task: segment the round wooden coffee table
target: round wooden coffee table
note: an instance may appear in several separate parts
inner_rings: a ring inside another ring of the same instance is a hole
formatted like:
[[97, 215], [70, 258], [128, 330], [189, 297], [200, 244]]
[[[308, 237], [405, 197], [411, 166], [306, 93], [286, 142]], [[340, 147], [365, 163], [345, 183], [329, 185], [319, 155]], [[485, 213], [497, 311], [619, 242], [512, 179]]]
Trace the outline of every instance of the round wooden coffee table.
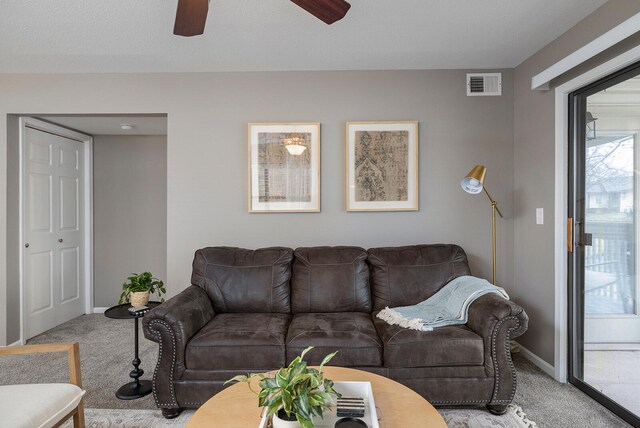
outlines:
[[[327, 378], [336, 381], [367, 381], [371, 383], [376, 405], [380, 410], [381, 419], [379, 423], [381, 428], [447, 428], [446, 423], [434, 407], [417, 393], [405, 386], [388, 378], [360, 370], [329, 366], [325, 366], [324, 371]], [[258, 400], [255, 394], [251, 392], [246, 384], [240, 383], [229, 387], [214, 396], [198, 409], [188, 423], [186, 428], [238, 427], [257, 428], [261, 420], [260, 414], [261, 410], [257, 405]]]

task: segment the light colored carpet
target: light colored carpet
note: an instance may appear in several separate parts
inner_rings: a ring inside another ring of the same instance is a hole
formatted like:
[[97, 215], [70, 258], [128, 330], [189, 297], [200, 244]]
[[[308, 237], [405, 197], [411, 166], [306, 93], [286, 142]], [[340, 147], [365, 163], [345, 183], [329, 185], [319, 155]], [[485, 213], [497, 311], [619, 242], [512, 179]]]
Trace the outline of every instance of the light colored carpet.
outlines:
[[[193, 410], [186, 411], [174, 420], [167, 420], [162, 417], [159, 412], [150, 410], [88, 409], [85, 414], [87, 428], [183, 428], [194, 412]], [[536, 424], [529, 421], [518, 406], [513, 406], [508, 413], [500, 417], [494, 416], [483, 410], [465, 409], [447, 409], [442, 412], [449, 428], [537, 428]], [[62, 428], [72, 428], [72, 422], [68, 421]]]
[[[45, 343], [65, 341], [76, 341], [80, 342], [81, 366], [86, 393], [85, 400], [87, 409], [157, 409], [151, 395], [137, 400], [125, 401], [117, 399], [114, 394], [118, 387], [130, 381], [128, 374], [132, 369], [131, 361], [133, 357], [133, 321], [108, 319], [101, 314], [93, 314], [79, 317], [32, 339], [28, 343]], [[530, 419], [536, 422], [539, 428], [569, 428], [578, 427], [607, 428], [625, 428], [630, 426], [572, 386], [558, 383], [521, 356], [515, 354], [514, 359], [518, 373], [518, 388], [513, 402], [522, 407]], [[66, 356], [62, 354], [3, 357], [0, 361], [0, 384], [47, 382], [68, 382], [68, 372]], [[157, 344], [147, 340], [140, 334], [140, 356], [145, 374], [142, 379], [150, 379], [157, 359]], [[484, 409], [478, 409], [481, 414], [489, 415]], [[159, 416], [159, 410], [154, 413]]]
[[[80, 342], [81, 369], [84, 389], [87, 391], [85, 397], [85, 407], [90, 408], [123, 409], [157, 409], [151, 395], [137, 400], [126, 401], [115, 398], [115, 391], [122, 385], [131, 381], [129, 373], [133, 368], [131, 363], [134, 355], [134, 320], [109, 319], [102, 314], [92, 314], [76, 318], [29, 340], [28, 344], [74, 341]], [[0, 361], [0, 384], [34, 383], [41, 382], [68, 382], [68, 367], [65, 353], [18, 356], [5, 356]], [[143, 379], [151, 379], [157, 357], [157, 343], [146, 340], [140, 331], [140, 345], [139, 354], [142, 362], [141, 367], [145, 372]]]
[[521, 405], [530, 419], [536, 422], [539, 427], [548, 428], [571, 428], [578, 427], [601, 428], [629, 428], [630, 426], [598, 403], [570, 384], [562, 384], [556, 381], [519, 354], [514, 354], [514, 360], [517, 370], [517, 376], [518, 385], [513, 402]]

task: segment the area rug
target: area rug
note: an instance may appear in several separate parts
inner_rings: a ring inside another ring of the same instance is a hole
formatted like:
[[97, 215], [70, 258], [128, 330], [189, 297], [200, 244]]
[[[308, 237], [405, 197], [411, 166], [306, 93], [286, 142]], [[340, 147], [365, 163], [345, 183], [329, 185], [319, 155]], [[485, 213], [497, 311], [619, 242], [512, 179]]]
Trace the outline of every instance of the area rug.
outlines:
[[449, 428], [538, 428], [535, 422], [530, 421], [520, 406], [511, 404], [506, 414], [501, 416], [494, 415], [483, 409], [474, 409], [456, 408], [438, 409], [439, 413], [443, 416]]
[[[85, 409], [86, 428], [180, 428], [185, 427], [194, 412], [193, 410], [185, 411], [178, 417], [172, 420], [166, 420], [158, 410]], [[537, 428], [536, 424], [528, 419], [520, 407], [515, 405], [510, 405], [507, 413], [502, 416], [495, 416], [482, 409], [467, 409], [459, 408], [439, 409], [449, 428]], [[73, 428], [72, 422], [68, 421], [62, 428]]]
[[[85, 409], [85, 422], [86, 428], [180, 428], [185, 427], [187, 423], [195, 411], [193, 410], [184, 411], [176, 419], [165, 419], [159, 410], [105, 409]], [[68, 421], [60, 428], [73, 428], [73, 421]]]

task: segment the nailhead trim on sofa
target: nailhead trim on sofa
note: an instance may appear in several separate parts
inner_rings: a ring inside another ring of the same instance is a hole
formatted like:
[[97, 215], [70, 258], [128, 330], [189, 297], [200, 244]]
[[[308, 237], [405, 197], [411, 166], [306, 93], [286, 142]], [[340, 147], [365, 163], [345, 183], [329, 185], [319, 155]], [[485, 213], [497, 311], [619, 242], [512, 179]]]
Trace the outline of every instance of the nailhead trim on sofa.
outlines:
[[[520, 323], [519, 319], [515, 316], [510, 316], [499, 321], [494, 328], [492, 336], [492, 356], [495, 373], [495, 381], [493, 397], [490, 404], [503, 402], [510, 403], [514, 397], [517, 385], [517, 380], [515, 367], [512, 360], [510, 350], [510, 340], [511, 332], [515, 330], [519, 327]], [[500, 374], [498, 366], [496, 350], [496, 342], [497, 336], [503, 323], [512, 320], [516, 320], [516, 325], [513, 327], [508, 329], [505, 339], [505, 352], [512, 376], [512, 391], [509, 399], [504, 399], [500, 400], [496, 399], [498, 392], [500, 381]]]
[[[173, 378], [177, 356], [175, 333], [171, 327], [167, 322], [158, 319], [154, 319], [149, 324], [149, 329], [157, 335], [159, 346], [159, 353], [158, 360], [153, 376], [152, 388], [155, 401], [157, 406], [163, 408], [180, 408], [175, 395], [174, 384], [174, 380]], [[163, 354], [162, 335], [160, 330], [154, 328], [156, 324], [160, 324], [166, 328], [170, 336], [172, 345], [172, 354], [171, 369], [169, 377], [169, 385], [171, 398], [173, 399], [173, 403], [163, 404], [165, 403], [160, 403], [156, 393], [156, 376], [161, 364]]]
[[435, 405], [452, 405], [471, 404], [488, 404], [489, 402], [490, 401], [482, 400], [468, 400], [464, 401], [429, 401], [430, 404]]

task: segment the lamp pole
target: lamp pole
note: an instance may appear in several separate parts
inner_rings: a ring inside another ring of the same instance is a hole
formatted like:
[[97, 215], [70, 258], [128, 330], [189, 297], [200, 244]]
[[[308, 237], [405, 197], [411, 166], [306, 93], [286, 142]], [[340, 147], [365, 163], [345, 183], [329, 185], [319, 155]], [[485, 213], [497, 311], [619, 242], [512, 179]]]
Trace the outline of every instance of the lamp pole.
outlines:
[[501, 216], [499, 217], [504, 218], [495, 200], [491, 196], [484, 185], [484, 183], [486, 176], [486, 166], [478, 164], [474, 167], [461, 182], [461, 186], [465, 192], [472, 194], [476, 194], [480, 193], [484, 190], [492, 205], [492, 253], [493, 283], [495, 286], [496, 282], [497, 267], [496, 240], [496, 212]]
[[483, 184], [483, 189], [490, 201], [492, 206], [492, 258], [493, 276], [493, 280], [492, 282], [495, 286], [496, 282], [497, 263], [496, 236], [496, 212], [501, 216], [499, 217], [504, 218], [500, 210], [497, 205], [497, 203], [491, 196]]

